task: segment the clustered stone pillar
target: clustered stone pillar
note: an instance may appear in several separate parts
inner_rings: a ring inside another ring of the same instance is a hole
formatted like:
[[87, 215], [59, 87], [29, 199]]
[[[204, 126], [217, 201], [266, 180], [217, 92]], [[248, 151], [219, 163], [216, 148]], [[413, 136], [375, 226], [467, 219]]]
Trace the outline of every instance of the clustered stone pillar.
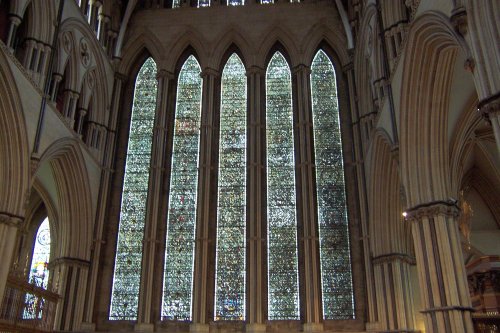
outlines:
[[2, 258], [2, 265], [0, 265], [0, 301], [3, 300], [3, 297], [6, 285], [7, 279], [10, 269], [10, 263], [11, 263], [17, 239], [17, 233], [19, 228], [23, 222], [23, 218], [17, 216], [13, 216], [9, 214], [0, 212], [0, 258]]
[[55, 317], [55, 330], [66, 331], [80, 330], [83, 317], [85, 302], [87, 295], [87, 281], [90, 263], [86, 260], [79, 258], [62, 257], [54, 260], [49, 264], [52, 290], [58, 294], [64, 297], [59, 300]]
[[22, 18], [14, 14], [10, 14], [9, 18], [10, 24], [7, 38], [7, 42], [6, 44], [10, 51], [12, 52], [16, 51], [14, 49], [14, 42], [16, 37], [17, 31], [18, 28], [22, 21]]
[[[96, 294], [98, 283], [101, 278], [99, 271], [100, 260], [105, 243], [103, 239], [103, 231], [105, 227], [108, 198], [110, 191], [112, 175], [114, 171], [111, 168], [114, 163], [114, 159], [113, 154], [107, 153], [115, 150], [116, 142], [116, 134], [118, 115], [121, 109], [121, 99], [124, 85], [127, 80], [127, 76], [117, 73], [115, 75], [112, 98], [112, 107], [109, 116], [109, 131], [103, 126], [99, 127], [96, 123], [91, 123], [87, 137], [88, 142], [95, 142], [95, 144], [90, 144], [91, 147], [101, 146], [103, 159], [102, 164], [101, 183], [95, 225], [95, 230], [94, 234], [98, 236], [94, 240], [91, 261], [89, 279], [89, 292], [87, 299], [82, 326], [82, 330], [87, 331], [95, 331], [95, 324], [93, 318], [95, 298], [101, 296]], [[103, 137], [98, 141], [97, 133]]]
[[377, 293], [380, 297], [377, 308], [379, 312], [378, 317], [379, 319], [378, 332], [416, 332], [412, 291], [411, 286], [411, 266], [414, 265], [414, 259], [407, 254], [399, 253], [389, 253], [373, 258], [373, 265], [375, 280], [375, 285], [377, 289]]
[[302, 287], [304, 319], [303, 330], [307, 332], [323, 331], [321, 299], [321, 283], [319, 249], [319, 234], [316, 222], [316, 213], [314, 181], [313, 146], [313, 125], [311, 104], [310, 79], [311, 71], [309, 67], [304, 65], [300, 65], [294, 68], [292, 77], [294, 92], [294, 107], [296, 111], [295, 124], [294, 128], [297, 146], [296, 153], [296, 163], [298, 171], [297, 186], [297, 192], [301, 194], [298, 201], [298, 221], [302, 224], [299, 247], [303, 260], [303, 271], [301, 275], [303, 279]]
[[457, 223], [459, 211], [454, 203], [445, 201], [438, 201], [419, 205], [408, 211], [407, 220], [411, 222], [419, 279], [426, 333], [440, 333], [444, 332], [463, 333], [473, 333], [473, 328], [471, 316], [471, 308], [460, 238]]
[[202, 73], [203, 82], [200, 139], [199, 175], [196, 223], [196, 235], [193, 284], [192, 309], [192, 323], [190, 327], [191, 332], [209, 332], [209, 319], [207, 315], [208, 301], [209, 263], [210, 246], [209, 241], [209, 225], [211, 218], [210, 214], [211, 190], [215, 178], [211, 176], [213, 167], [212, 162], [212, 155], [217, 153], [213, 152], [214, 134], [214, 123], [217, 100], [215, 99], [216, 93], [216, 88], [220, 79], [220, 74], [213, 69], [207, 68]]
[[247, 71], [248, 83], [248, 103], [249, 107], [248, 128], [248, 185], [248, 205], [247, 222], [248, 228], [247, 281], [252, 282], [247, 285], [247, 320], [246, 333], [260, 333], [266, 331], [265, 318], [266, 300], [263, 296], [266, 290], [266, 272], [263, 263], [267, 262], [266, 251], [266, 228], [263, 219], [265, 208], [265, 193], [266, 193], [264, 172], [265, 160], [264, 150], [265, 144], [265, 110], [263, 102], [265, 77], [265, 70], [258, 67], [252, 67]]

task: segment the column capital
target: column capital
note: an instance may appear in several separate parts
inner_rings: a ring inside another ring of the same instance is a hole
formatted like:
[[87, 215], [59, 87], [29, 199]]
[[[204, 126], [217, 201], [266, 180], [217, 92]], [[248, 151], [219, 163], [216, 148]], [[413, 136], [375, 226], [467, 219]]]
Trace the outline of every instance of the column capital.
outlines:
[[156, 78], [159, 80], [164, 78], [170, 80], [174, 79], [175, 78], [175, 74], [171, 72], [164, 69], [161, 69], [157, 71], [157, 73]]
[[487, 119], [494, 115], [499, 115], [500, 113], [500, 92], [497, 93], [486, 98], [482, 100], [478, 103], [478, 111]]
[[439, 215], [443, 215], [453, 217], [458, 217], [460, 212], [456, 201], [452, 200], [446, 201], [435, 201], [418, 205], [411, 208], [406, 211], [406, 219], [410, 221], [417, 221], [425, 217], [430, 218]]
[[200, 74], [201, 77], [204, 78], [208, 76], [220, 77], [220, 72], [212, 68], [206, 67], [208, 68], [203, 69], [201, 73]]
[[464, 37], [468, 30], [467, 28], [468, 22], [467, 17], [467, 13], [464, 7], [460, 5], [460, 7], [453, 9], [451, 14], [450, 20], [452, 25], [456, 31], [458, 33]]
[[91, 263], [87, 260], [82, 259], [78, 258], [66, 257], [60, 257], [53, 260], [49, 263], [49, 269], [54, 268], [57, 266], [76, 266], [84, 268], [89, 268]]
[[304, 64], [300, 64], [293, 67], [292, 72], [292, 74], [296, 74], [303, 71], [306, 75], [310, 75], [311, 73], [311, 71], [310, 66], [308, 66]]
[[15, 227], [17, 228], [21, 226], [24, 221], [24, 218], [19, 216], [12, 215], [8, 213], [4, 212], [0, 212], [0, 225], [5, 225]]
[[118, 80], [122, 82], [126, 82], [128, 80], [128, 76], [122, 73], [118, 72], [116, 72], [114, 76], [116, 80]]
[[410, 254], [402, 253], [386, 253], [388, 254], [384, 254], [373, 257], [372, 260], [373, 264], [376, 265], [385, 263], [396, 262], [398, 261], [407, 263], [411, 265], [415, 265], [416, 261], [415, 257], [408, 255]]
[[265, 69], [257, 66], [252, 66], [248, 68], [246, 74], [248, 76], [256, 74], [263, 75], [265, 75]]

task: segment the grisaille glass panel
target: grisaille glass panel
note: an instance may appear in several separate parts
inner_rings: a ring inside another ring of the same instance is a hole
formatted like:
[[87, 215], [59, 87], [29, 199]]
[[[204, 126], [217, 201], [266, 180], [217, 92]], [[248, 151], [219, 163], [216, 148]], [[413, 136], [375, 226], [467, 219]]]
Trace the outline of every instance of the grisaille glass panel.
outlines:
[[311, 84], [313, 123], [314, 127], [315, 155], [319, 231], [323, 303], [323, 313], [325, 319], [354, 319], [353, 289], [352, 284], [350, 250], [346, 201], [341, 137], [335, 72], [332, 64], [325, 52], [321, 50], [316, 54], [311, 67]]
[[191, 55], [184, 63], [180, 72], [178, 81], [172, 162], [168, 208], [166, 249], [164, 271], [164, 279], [162, 309], [162, 319], [187, 321], [191, 319], [191, 303], [193, 279], [194, 250], [198, 177], [198, 166], [202, 88], [201, 69], [195, 57]]
[[294, 168], [295, 170], [294, 155], [292, 96], [291, 73], [287, 62], [281, 53], [276, 52], [269, 63], [266, 74], [266, 128], [267, 150], [267, 208], [268, 230], [268, 316], [269, 320], [299, 319], [298, 269], [297, 248], [297, 230]]
[[247, 81], [245, 68], [238, 55], [234, 54], [228, 60], [222, 73], [221, 94], [219, 159], [218, 197], [217, 220], [217, 230], [215, 320], [245, 320], [245, 298], [246, 216], [246, 151]]
[[148, 58], [141, 68], [136, 78], [127, 153], [121, 207], [111, 303], [109, 320], [136, 320], [138, 303], [142, 256], [142, 246], [144, 231], [151, 151], [156, 103], [157, 81], [156, 77], [157, 69], [156, 65], [152, 58]]

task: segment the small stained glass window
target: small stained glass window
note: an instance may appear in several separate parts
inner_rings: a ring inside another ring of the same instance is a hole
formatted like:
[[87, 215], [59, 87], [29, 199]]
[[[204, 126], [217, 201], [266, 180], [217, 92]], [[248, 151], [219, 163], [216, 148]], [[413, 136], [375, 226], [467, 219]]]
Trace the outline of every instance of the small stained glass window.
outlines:
[[187, 321], [191, 319], [191, 305], [195, 241], [196, 210], [198, 177], [198, 167], [202, 88], [201, 69], [195, 57], [191, 55], [184, 63], [180, 72], [178, 80], [172, 162], [168, 207], [166, 249], [164, 271], [164, 279], [162, 309], [162, 319]]
[[267, 208], [268, 230], [268, 316], [269, 320], [276, 320], [299, 319], [298, 267], [297, 244], [297, 234], [295, 172], [293, 126], [291, 73], [287, 62], [281, 53], [276, 52], [271, 59], [266, 72], [266, 128], [267, 150]]
[[50, 250], [51, 242], [50, 231], [50, 227], [48, 218], [45, 218], [38, 229], [35, 239], [35, 243], [33, 253], [31, 264], [30, 273], [30, 282], [45, 289], [47, 289], [49, 274], [48, 265], [50, 257]]
[[321, 50], [316, 54], [311, 67], [311, 85], [314, 134], [314, 147], [316, 171], [317, 199], [320, 246], [321, 270], [323, 301], [323, 313], [325, 319], [352, 319], [354, 315], [354, 310], [349, 239], [342, 148], [335, 72], [332, 64], [325, 52]]
[[145, 61], [136, 78], [129, 136], [122, 196], [118, 237], [115, 264], [111, 304], [109, 316], [110, 320], [136, 320], [137, 316], [142, 260], [142, 244], [144, 236], [144, 231], [146, 211], [153, 131], [156, 105], [157, 79], [156, 80], [157, 66], [151, 57]]

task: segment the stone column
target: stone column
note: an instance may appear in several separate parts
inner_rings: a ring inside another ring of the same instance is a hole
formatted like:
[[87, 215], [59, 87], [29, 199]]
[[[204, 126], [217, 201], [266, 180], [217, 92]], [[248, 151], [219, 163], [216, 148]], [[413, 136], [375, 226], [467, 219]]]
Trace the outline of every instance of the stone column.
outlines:
[[220, 80], [220, 73], [207, 67], [202, 73], [203, 82], [200, 141], [197, 208], [196, 221], [195, 251], [193, 285], [192, 310], [192, 323], [190, 329], [191, 332], [208, 332], [209, 330], [208, 305], [209, 264], [210, 254], [209, 234], [211, 191], [215, 179], [212, 174], [212, 155], [218, 153], [213, 151], [214, 135], [214, 125], [216, 109], [218, 102], [216, 97]]
[[478, 108], [483, 115], [492, 125], [496, 143], [497, 149], [500, 155], [500, 92], [495, 95], [491, 96], [484, 100], [479, 103]]
[[9, 17], [10, 24], [7, 39], [7, 43], [6, 44], [10, 51], [13, 52], [15, 51], [13, 47], [14, 47], [14, 43], [17, 32], [18, 27], [21, 23], [22, 22], [22, 18], [12, 13]]
[[4, 212], [0, 212], [0, 258], [2, 258], [2, 265], [0, 265], [0, 299], [2, 301], [6, 285], [7, 279], [10, 269], [12, 258], [13, 257], [17, 239], [18, 228], [22, 225], [23, 221], [23, 217], [14, 216], [10, 214]]
[[78, 135], [79, 135], [81, 139], [83, 134], [82, 132], [83, 130], [83, 125], [84, 119], [88, 112], [88, 110], [81, 108], [78, 111], [78, 119], [76, 127], [76, 129], [75, 129]]
[[456, 221], [459, 214], [458, 208], [454, 203], [446, 201], [436, 201], [414, 207], [407, 211], [407, 220], [411, 222], [417, 265], [425, 325], [427, 333], [440, 333], [444, 332], [463, 333], [473, 333], [473, 328], [471, 316], [471, 308], [460, 238]]
[[62, 113], [71, 128], [73, 128], [75, 123], [75, 116], [78, 98], [79, 94], [75, 92], [68, 89], [64, 93], [64, 103]]
[[30, 65], [32, 61], [34, 55], [36, 44], [35, 40], [31, 39], [29, 39], [25, 41], [25, 48], [22, 60], [18, 59], [23, 62], [22, 63], [24, 68], [29, 71], [31, 69]]
[[[111, 103], [111, 109], [109, 113], [108, 125], [109, 130], [104, 130], [102, 140], [106, 143], [101, 143], [101, 147], [104, 147], [102, 154], [103, 158], [101, 176], [101, 184], [98, 197], [98, 204], [94, 229], [94, 240], [91, 255], [91, 260], [88, 289], [88, 293], [82, 325], [82, 329], [86, 331], [95, 331], [95, 325], [93, 321], [94, 306], [96, 298], [102, 296], [97, 294], [97, 287], [101, 278], [99, 274], [99, 268], [102, 264], [99, 260], [105, 247], [105, 241], [103, 240], [106, 221], [106, 213], [109, 208], [108, 204], [113, 173], [114, 156], [111, 152], [115, 152], [116, 140], [117, 118], [122, 106], [121, 99], [123, 87], [127, 79], [125, 75], [116, 72], [114, 82]], [[88, 135], [87, 144], [92, 140], [91, 135]], [[97, 126], [93, 122], [92, 127]]]
[[85, 303], [87, 296], [87, 280], [90, 263], [86, 260], [78, 258], [62, 257], [50, 262], [49, 267], [51, 279], [52, 290], [62, 296], [58, 303], [55, 318], [55, 330], [59, 331], [77, 331], [81, 329]]
[[264, 218], [266, 213], [265, 198], [266, 189], [265, 184], [265, 139], [266, 135], [265, 126], [265, 70], [258, 67], [251, 67], [247, 73], [248, 81], [248, 124], [247, 137], [248, 146], [247, 150], [248, 164], [247, 224], [247, 282], [246, 293], [247, 297], [246, 316], [246, 332], [251, 333], [266, 332], [265, 317], [267, 306], [267, 288], [266, 279], [267, 275], [266, 264], [267, 260], [266, 251], [266, 222]]
[[59, 87], [59, 85], [62, 79], [62, 75], [58, 73], [54, 73], [52, 79], [50, 93], [50, 97], [51, 101], [55, 102], [56, 100]]
[[159, 70], [157, 76], [158, 83], [156, 103], [155, 120], [149, 182], [149, 192], [147, 204], [147, 215], [145, 219], [145, 235], [143, 253], [143, 260], [141, 276], [141, 287], [140, 291], [137, 324], [134, 326], [136, 331], [154, 331], [154, 319], [152, 313], [152, 306], [155, 299], [155, 295], [158, 291], [154, 287], [154, 278], [156, 274], [157, 266], [160, 266], [163, 270], [163, 265], [158, 265], [157, 250], [158, 244], [162, 235], [158, 235], [158, 223], [165, 223], [165, 217], [161, 216], [162, 185], [165, 172], [165, 166], [164, 164], [167, 147], [167, 106], [169, 101], [171, 88], [175, 83], [174, 74], [163, 70]]
[[415, 265], [415, 259], [407, 254], [401, 253], [389, 253], [373, 258], [375, 285], [379, 296], [378, 304], [379, 332], [416, 332], [415, 325], [413, 298], [411, 286], [411, 265]]
[[297, 181], [298, 205], [297, 209], [299, 228], [302, 232], [299, 236], [299, 255], [303, 263], [300, 274], [301, 278], [301, 301], [304, 317], [303, 332], [317, 332], [323, 330], [322, 318], [321, 289], [321, 277], [319, 251], [319, 236], [318, 231], [315, 199], [314, 177], [313, 150], [313, 127], [310, 82], [311, 69], [303, 64], [294, 68], [292, 75], [294, 94], [294, 109], [296, 114], [294, 127], [295, 137], [295, 152], [298, 175]]

